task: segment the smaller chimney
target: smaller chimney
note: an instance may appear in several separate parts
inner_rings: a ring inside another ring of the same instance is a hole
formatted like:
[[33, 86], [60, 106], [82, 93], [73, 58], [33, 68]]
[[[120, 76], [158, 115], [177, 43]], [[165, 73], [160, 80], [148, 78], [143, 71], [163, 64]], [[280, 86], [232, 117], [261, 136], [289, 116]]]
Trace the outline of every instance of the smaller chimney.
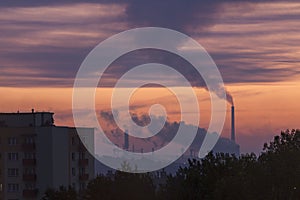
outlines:
[[129, 150], [129, 137], [127, 129], [124, 134], [124, 148], [125, 150]]
[[31, 110], [33, 114], [35, 111], [33, 108], [32, 110]]
[[231, 139], [234, 143], [235, 141], [235, 116], [234, 105], [232, 105], [231, 110]]

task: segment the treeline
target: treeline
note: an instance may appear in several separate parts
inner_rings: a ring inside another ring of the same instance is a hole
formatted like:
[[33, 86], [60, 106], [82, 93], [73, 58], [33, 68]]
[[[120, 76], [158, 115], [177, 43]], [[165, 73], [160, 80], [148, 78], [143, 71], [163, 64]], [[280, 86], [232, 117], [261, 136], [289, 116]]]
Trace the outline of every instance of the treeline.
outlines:
[[264, 145], [262, 153], [257, 157], [254, 153], [243, 155], [238, 158], [233, 155], [224, 154], [222, 153], [216, 154], [210, 153], [204, 158], [200, 160], [189, 160], [187, 167], [180, 168], [175, 175], [168, 175], [164, 184], [159, 185], [151, 173], [145, 174], [140, 174], [126, 173], [118, 171], [110, 175], [100, 175], [89, 183], [86, 190], [79, 193], [75, 192], [71, 187], [67, 189], [62, 187], [58, 190], [48, 190], [45, 195], [44, 200], [74, 200], [78, 199], [91, 200], [118, 200], [122, 199], [137, 200], [143, 199], [146, 200], [192, 200], [196, 199], [207, 200], [216, 200], [220, 199], [225, 200], [244, 199], [281, 200], [300, 199], [300, 131], [296, 130], [288, 131], [282, 132], [280, 136], [275, 136], [273, 141]]

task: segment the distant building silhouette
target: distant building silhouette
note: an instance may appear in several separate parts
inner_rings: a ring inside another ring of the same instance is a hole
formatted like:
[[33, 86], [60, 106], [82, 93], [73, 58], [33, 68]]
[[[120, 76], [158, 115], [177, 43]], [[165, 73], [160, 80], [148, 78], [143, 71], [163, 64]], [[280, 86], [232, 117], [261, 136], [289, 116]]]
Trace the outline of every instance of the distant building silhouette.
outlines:
[[94, 158], [86, 149], [94, 150], [94, 129], [90, 128], [82, 128], [82, 131], [86, 133], [84, 136], [85, 143], [90, 146], [85, 146], [77, 135], [76, 128], [55, 126], [53, 117], [54, 113], [46, 112], [36, 112], [33, 111], [29, 113], [0, 113], [0, 167], [1, 171], [0, 176], [0, 199], [40, 199], [48, 188], [57, 188], [60, 186], [72, 186], [78, 191], [85, 188], [89, 180], [94, 179]]

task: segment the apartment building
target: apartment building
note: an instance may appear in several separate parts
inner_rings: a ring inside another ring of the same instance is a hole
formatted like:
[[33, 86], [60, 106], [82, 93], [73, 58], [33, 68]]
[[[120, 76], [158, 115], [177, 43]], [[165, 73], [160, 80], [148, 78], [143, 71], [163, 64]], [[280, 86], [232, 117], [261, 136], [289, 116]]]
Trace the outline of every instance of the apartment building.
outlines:
[[0, 200], [33, 199], [40, 199], [48, 188], [58, 188], [61, 186], [71, 186], [79, 191], [85, 188], [89, 180], [94, 179], [94, 159], [87, 149], [94, 151], [94, 129], [90, 128], [81, 128], [84, 133], [81, 140], [78, 136], [75, 128], [55, 126], [53, 118], [54, 113], [46, 112], [34, 112], [34, 109], [30, 113], [0, 113]]

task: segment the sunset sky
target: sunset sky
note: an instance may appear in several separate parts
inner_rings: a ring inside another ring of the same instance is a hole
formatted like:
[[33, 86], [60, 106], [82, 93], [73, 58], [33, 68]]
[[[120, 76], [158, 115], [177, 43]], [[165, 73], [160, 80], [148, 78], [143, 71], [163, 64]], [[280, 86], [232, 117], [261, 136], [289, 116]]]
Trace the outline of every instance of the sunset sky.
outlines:
[[[299, 128], [300, 114], [300, 2], [294, 1], [213, 1], [198, 1], [194, 0], [184, 1], [176, 0], [156, 1], [126, 0], [106, 1], [93, 1], [65, 0], [54, 2], [36, 0], [20, 1], [0, 1], [0, 112], [27, 112], [34, 108], [38, 111], [50, 111], [55, 112], [55, 125], [73, 125], [72, 118], [72, 88], [76, 74], [82, 62], [90, 51], [100, 42], [113, 35], [131, 28], [150, 26], [170, 28], [185, 33], [197, 41], [204, 47], [214, 60], [222, 75], [226, 88], [234, 98], [236, 109], [236, 138], [241, 147], [241, 152], [261, 152], [263, 143], [269, 141], [274, 135], [279, 134], [281, 130]], [[140, 92], [140, 97], [134, 102], [144, 108], [157, 100], [169, 105], [170, 115], [169, 120], [178, 120], [178, 108], [170, 106], [174, 100], [161, 88], [149, 88]], [[201, 116], [200, 127], [207, 128], [210, 116], [208, 92], [199, 84], [196, 92], [199, 100]], [[157, 55], [154, 51], [145, 60], [145, 54], [137, 52], [120, 59], [115, 65], [118, 72], [122, 74], [122, 69], [148, 59]], [[96, 99], [107, 98], [112, 90], [108, 84], [103, 88], [98, 88]], [[227, 138], [230, 134], [229, 109], [222, 135]], [[107, 105], [99, 100], [96, 106], [98, 110], [107, 110]], [[158, 60], [172, 65], [173, 61], [169, 60], [170, 55], [165, 55]]]

